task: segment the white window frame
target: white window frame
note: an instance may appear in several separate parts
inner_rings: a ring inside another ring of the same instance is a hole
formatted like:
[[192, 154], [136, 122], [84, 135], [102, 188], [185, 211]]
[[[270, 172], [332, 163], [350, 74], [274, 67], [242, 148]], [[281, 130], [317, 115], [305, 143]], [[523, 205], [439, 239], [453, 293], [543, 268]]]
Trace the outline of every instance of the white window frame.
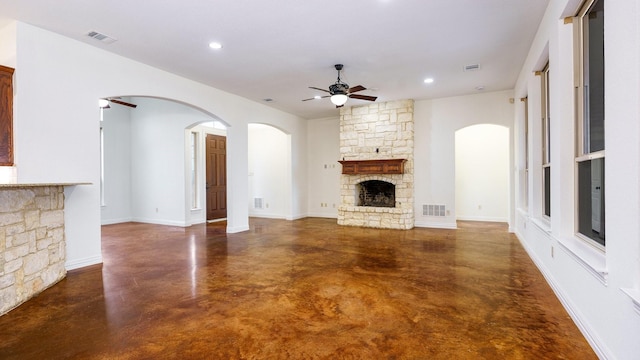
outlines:
[[524, 106], [523, 131], [524, 129], [524, 164], [523, 185], [522, 192], [523, 190], [522, 205], [523, 209], [528, 211], [529, 205], [529, 145], [530, 141], [529, 136], [529, 115], [528, 96], [524, 96], [526, 97], [521, 98], [521, 102], [523, 102]]
[[[589, 121], [588, 100], [586, 99], [588, 86], [585, 72], [588, 67], [588, 57], [585, 55], [588, 49], [585, 45], [585, 39], [588, 35], [588, 27], [586, 27], [584, 19], [589, 15], [590, 11], [598, 1], [604, 2], [605, 0], [588, 0], [583, 3], [573, 21], [574, 27], [574, 49], [575, 53], [574, 60], [575, 62], [574, 67], [576, 114], [576, 145], [575, 168], [575, 185], [574, 189], [575, 193], [575, 210], [574, 229], [576, 237], [599, 250], [604, 252], [606, 246], [599, 243], [595, 240], [581, 233], [579, 227], [580, 206], [579, 205], [579, 173], [578, 168], [581, 163], [598, 159], [605, 159], [605, 150], [592, 151], [589, 149], [590, 143], [590, 134], [585, 123]], [[604, 212], [600, 221], [604, 222]], [[604, 181], [603, 179], [602, 190], [604, 193]]]
[[[545, 178], [545, 173], [547, 170], [551, 173], [551, 147], [550, 143], [551, 133], [550, 127], [551, 123], [549, 93], [549, 63], [548, 61], [541, 72], [540, 70], [541, 82], [541, 114], [542, 136], [542, 171], [541, 188], [542, 192], [541, 205], [541, 217], [549, 222], [551, 213], [551, 189], [550, 180], [548, 188]], [[546, 211], [547, 207], [549, 208], [549, 212]], [[548, 194], [548, 202], [546, 199]]]

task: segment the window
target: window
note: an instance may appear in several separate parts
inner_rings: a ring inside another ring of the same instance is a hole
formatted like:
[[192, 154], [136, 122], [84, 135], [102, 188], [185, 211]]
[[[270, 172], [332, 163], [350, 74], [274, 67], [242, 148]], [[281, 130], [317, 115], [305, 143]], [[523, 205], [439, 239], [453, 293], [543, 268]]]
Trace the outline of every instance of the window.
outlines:
[[546, 218], [551, 216], [551, 191], [550, 187], [551, 183], [551, 149], [550, 140], [551, 134], [550, 125], [549, 78], [550, 80], [549, 64], [547, 63], [541, 73], [541, 84], [542, 88], [541, 95], [541, 103], [542, 107], [541, 111], [542, 117], [542, 137], [543, 141], [542, 148], [543, 153], [542, 156], [543, 191], [542, 204], [543, 214]]
[[197, 175], [197, 165], [198, 133], [196, 132], [190, 132], [190, 163], [191, 197], [191, 208], [196, 210], [199, 206], [199, 197]]
[[577, 152], [576, 157], [577, 189], [577, 231], [580, 236], [602, 247], [605, 247], [605, 184], [604, 171], [605, 167], [604, 120], [605, 111], [604, 104], [604, 0], [589, 0], [582, 7], [574, 24], [578, 40], [576, 44], [578, 77], [576, 81], [577, 121]]
[[528, 97], [523, 97], [525, 98], [521, 98], [521, 102], [523, 102], [524, 106], [523, 132], [524, 142], [524, 168], [522, 194], [522, 206], [524, 209], [528, 209], [529, 180], [529, 140], [529, 133], [528, 128], [529, 124], [528, 115]]

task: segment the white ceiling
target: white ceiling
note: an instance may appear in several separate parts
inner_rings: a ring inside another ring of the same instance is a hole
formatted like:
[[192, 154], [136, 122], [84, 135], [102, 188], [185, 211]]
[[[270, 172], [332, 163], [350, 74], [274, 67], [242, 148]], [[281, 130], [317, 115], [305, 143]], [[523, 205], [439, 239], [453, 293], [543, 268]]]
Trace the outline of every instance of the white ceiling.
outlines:
[[[127, 57], [306, 118], [334, 117], [338, 112], [328, 99], [300, 101], [323, 93], [307, 88], [311, 86], [326, 88], [336, 80], [335, 63], [345, 64], [342, 79], [351, 86], [362, 85], [369, 89], [358, 94], [378, 96], [378, 101], [436, 98], [476, 93], [476, 87], [483, 86], [485, 91], [512, 89], [549, 0], [207, 0], [112, 0], [105, 2], [82, 0], [0, 0], [0, 25], [6, 17], [32, 24]], [[85, 36], [90, 31], [96, 31], [117, 39], [116, 43], [106, 44]], [[463, 72], [464, 65], [480, 64], [480, 71]], [[223, 50], [213, 50], [208, 47], [210, 41], [222, 42]], [[361, 105], [369, 102], [351, 99], [346, 105]], [[434, 77], [434, 84], [424, 84], [425, 77]]]

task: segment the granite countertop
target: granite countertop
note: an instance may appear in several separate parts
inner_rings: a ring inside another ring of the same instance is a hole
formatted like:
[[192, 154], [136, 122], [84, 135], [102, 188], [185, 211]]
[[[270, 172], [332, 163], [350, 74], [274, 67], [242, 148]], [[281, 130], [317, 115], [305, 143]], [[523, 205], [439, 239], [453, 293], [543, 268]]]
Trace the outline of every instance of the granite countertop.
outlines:
[[14, 183], [0, 184], [0, 189], [7, 188], [16, 188], [35, 187], [58, 186], [65, 186], [88, 185], [93, 184], [89, 182], [79, 182], [77, 183], [65, 182], [63, 183]]

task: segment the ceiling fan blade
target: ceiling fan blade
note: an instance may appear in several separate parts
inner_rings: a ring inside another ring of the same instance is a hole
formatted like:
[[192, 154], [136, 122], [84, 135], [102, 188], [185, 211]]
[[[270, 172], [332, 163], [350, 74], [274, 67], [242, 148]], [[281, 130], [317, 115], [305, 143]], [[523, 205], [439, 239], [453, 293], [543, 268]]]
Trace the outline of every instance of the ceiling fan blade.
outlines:
[[356, 85], [358, 86], [351, 87], [348, 91], [349, 93], [353, 93], [358, 92], [364, 90], [366, 90], [366, 88], [361, 85]]
[[117, 104], [134, 108], [138, 107], [137, 106], [137, 105], [120, 100], [115, 99], [111, 98], [110, 97], [109, 101], [114, 103]]
[[378, 98], [376, 96], [372, 96], [355, 94], [351, 94], [350, 93], [349, 98], [351, 98], [357, 99], [370, 101], [374, 101]]
[[301, 100], [303, 101], [306, 101], [320, 99], [327, 98], [331, 96], [329, 95], [325, 95], [327, 96], [316, 97], [305, 99]]
[[308, 88], [322, 91], [326, 92], [330, 93], [329, 92], [328, 90], [315, 87], [310, 87]]

